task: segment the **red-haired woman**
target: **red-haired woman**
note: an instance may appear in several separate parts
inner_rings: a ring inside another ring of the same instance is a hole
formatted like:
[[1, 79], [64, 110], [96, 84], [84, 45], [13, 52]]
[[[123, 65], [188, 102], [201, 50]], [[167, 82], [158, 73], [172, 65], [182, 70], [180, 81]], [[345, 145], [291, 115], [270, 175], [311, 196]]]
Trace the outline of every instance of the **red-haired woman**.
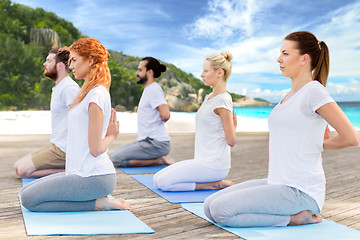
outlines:
[[92, 38], [81, 38], [70, 46], [70, 68], [77, 79], [84, 79], [85, 81], [79, 93], [70, 108], [68, 115], [68, 133], [66, 163], [65, 173], [54, 174], [37, 180], [26, 185], [20, 192], [21, 201], [24, 207], [31, 211], [47, 212], [68, 211], [86, 211], [99, 210], [130, 209], [130, 205], [123, 199], [110, 199], [106, 196], [114, 190], [116, 183], [116, 172], [107, 153], [108, 145], [119, 135], [119, 124], [116, 117], [116, 113], [111, 107], [109, 90], [111, 77], [107, 63], [109, 56], [107, 49], [97, 40]]

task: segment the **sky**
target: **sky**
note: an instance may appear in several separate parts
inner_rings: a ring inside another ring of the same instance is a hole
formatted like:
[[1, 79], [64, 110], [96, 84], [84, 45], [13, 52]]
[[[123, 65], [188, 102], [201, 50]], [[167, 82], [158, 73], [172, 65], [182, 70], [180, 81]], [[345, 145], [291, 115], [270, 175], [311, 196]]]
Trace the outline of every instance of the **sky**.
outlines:
[[126, 54], [139, 57], [152, 56], [164, 62], [173, 64], [200, 79], [204, 57], [209, 53], [227, 50], [233, 53], [232, 72], [227, 84], [227, 91], [247, 95], [251, 97], [259, 97], [273, 103], [278, 103], [291, 88], [291, 80], [282, 76], [277, 62], [283, 37], [294, 31], [309, 31], [328, 45], [330, 52], [330, 72], [327, 87], [335, 101], [360, 101], [360, 0], [250, 0], [105, 0], [100, 1], [92, 0], [14, 0], [11, 2], [20, 3], [35, 8], [39, 8], [56, 13], [60, 17], [73, 23], [84, 35], [98, 39], [106, 48], [122, 52]]

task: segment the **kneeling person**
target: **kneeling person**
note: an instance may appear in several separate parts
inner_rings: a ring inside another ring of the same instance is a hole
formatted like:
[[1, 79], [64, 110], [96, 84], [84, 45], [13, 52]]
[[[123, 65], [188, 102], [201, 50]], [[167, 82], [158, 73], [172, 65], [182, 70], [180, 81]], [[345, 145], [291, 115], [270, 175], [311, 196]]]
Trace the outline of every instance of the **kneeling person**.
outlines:
[[161, 87], [154, 79], [160, 77], [161, 73], [166, 71], [166, 66], [162, 64], [156, 59], [152, 57], [146, 57], [141, 60], [136, 74], [137, 76], [137, 83], [145, 86], [138, 107], [138, 126], [137, 141], [124, 145], [113, 152], [110, 158], [116, 167], [136, 167], [158, 165], [165, 165], [173, 163], [172, 159], [166, 157], [170, 150], [170, 138], [167, 132], [165, 124], [170, 117], [170, 110]]
[[52, 93], [50, 105], [51, 115], [52, 133], [50, 137], [51, 145], [32, 154], [29, 154], [18, 160], [14, 165], [16, 174], [21, 177], [26, 178], [36, 178], [64, 171], [65, 167], [65, 158], [67, 135], [67, 113], [70, 106], [80, 89], [78, 85], [69, 77], [69, 70], [68, 65], [69, 55], [69, 51], [62, 48], [55, 48], [50, 50], [45, 62], [44, 63], [44, 76], [54, 81], [55, 85], [52, 89]]

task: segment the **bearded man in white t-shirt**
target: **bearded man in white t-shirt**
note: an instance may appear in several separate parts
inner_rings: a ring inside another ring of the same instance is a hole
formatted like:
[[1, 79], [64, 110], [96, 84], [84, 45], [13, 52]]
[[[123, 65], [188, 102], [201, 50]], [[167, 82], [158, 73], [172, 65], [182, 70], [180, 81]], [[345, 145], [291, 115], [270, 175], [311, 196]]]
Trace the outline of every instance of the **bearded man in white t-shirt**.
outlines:
[[44, 63], [44, 76], [54, 81], [56, 85], [52, 88], [52, 92], [50, 106], [51, 115], [52, 133], [50, 137], [50, 141], [51, 145], [36, 152], [25, 156], [17, 161], [14, 166], [17, 175], [23, 178], [36, 178], [64, 171], [65, 167], [67, 132], [67, 112], [69, 107], [78, 93], [80, 89], [76, 82], [69, 77], [69, 70], [68, 65], [69, 55], [69, 51], [63, 48], [55, 48], [50, 50], [45, 62]]
[[170, 117], [170, 110], [160, 85], [154, 80], [159, 77], [160, 77], [161, 73], [166, 71], [166, 66], [153, 57], [146, 57], [141, 60], [136, 73], [137, 77], [137, 84], [144, 84], [144, 90], [138, 105], [138, 126], [137, 141], [124, 145], [113, 152], [110, 157], [115, 167], [136, 167], [160, 165], [168, 165], [176, 162], [171, 158], [166, 157], [170, 150], [170, 138], [167, 132], [165, 124]]

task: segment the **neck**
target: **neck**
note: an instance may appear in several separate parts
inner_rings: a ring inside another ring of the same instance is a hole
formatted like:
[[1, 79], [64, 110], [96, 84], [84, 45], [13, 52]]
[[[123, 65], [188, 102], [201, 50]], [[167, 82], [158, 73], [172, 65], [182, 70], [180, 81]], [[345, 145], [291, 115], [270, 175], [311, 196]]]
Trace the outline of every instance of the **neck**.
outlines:
[[300, 89], [305, 85], [310, 82], [313, 81], [311, 72], [305, 72], [303, 73], [298, 75], [298, 76], [291, 78], [292, 84], [291, 92], [296, 92]]
[[219, 80], [217, 85], [211, 87], [213, 87], [213, 95], [215, 96], [222, 93], [226, 92], [226, 82], [222, 80]]
[[154, 78], [148, 78], [147, 82], [144, 84], [144, 87], [146, 87], [156, 81], [155, 80]]
[[62, 72], [58, 72], [58, 76], [56, 80], [55, 79], [55, 83], [56, 85], [60, 83], [62, 79], [63, 79], [68, 76], [68, 73]]

